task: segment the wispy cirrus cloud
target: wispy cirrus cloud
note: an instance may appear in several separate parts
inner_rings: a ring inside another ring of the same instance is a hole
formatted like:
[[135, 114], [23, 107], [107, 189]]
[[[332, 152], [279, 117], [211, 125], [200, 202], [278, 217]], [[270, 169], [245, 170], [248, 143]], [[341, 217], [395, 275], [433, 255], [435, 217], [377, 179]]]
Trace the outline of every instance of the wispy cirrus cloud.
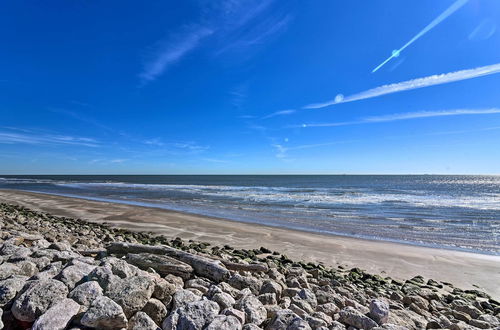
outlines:
[[346, 126], [364, 124], [409, 120], [416, 119], [438, 117], [472, 115], [477, 115], [500, 114], [500, 108], [492, 108], [488, 109], [458, 109], [438, 111], [424, 111], [392, 114], [386, 115], [365, 117], [358, 120], [341, 122], [317, 123], [295, 125], [289, 126], [293, 128], [304, 127], [331, 127]]
[[250, 0], [227, 0], [218, 2], [210, 1], [202, 3], [201, 12], [201, 19], [183, 27], [157, 42], [139, 75], [142, 85], [155, 80], [162, 75], [174, 64], [180, 61], [187, 55], [191, 53], [210, 39], [210, 50], [212, 54], [218, 55], [235, 50], [246, 50], [251, 47], [261, 44], [284, 31], [292, 19], [292, 15], [276, 11], [272, 9], [275, 0], [264, 0], [257, 2]]
[[96, 140], [92, 138], [49, 134], [42, 133], [42, 134], [26, 130], [24, 130], [17, 132], [11, 130], [9, 131], [0, 131], [0, 143], [5, 144], [20, 144], [43, 145], [70, 145], [90, 147], [99, 147], [100, 143]]
[[449, 73], [434, 75], [396, 83], [381, 86], [348, 96], [344, 96], [339, 93], [333, 100], [320, 103], [309, 104], [303, 107], [303, 109], [318, 109], [338, 104], [356, 101], [373, 98], [389, 94], [416, 89], [459, 81], [485, 76], [500, 73], [500, 63], [495, 64], [471, 69], [462, 70]]
[[215, 30], [204, 26], [191, 26], [183, 28], [183, 31], [178, 32], [170, 37], [168, 41], [160, 42], [150, 60], [146, 62], [140, 75], [141, 82], [144, 84], [154, 80], [164, 73], [172, 65], [199, 46], [199, 45], [203, 39], [213, 34]]
[[289, 115], [290, 115], [296, 112], [296, 110], [290, 109], [286, 110], [283, 110], [274, 112], [263, 117], [262, 118], [262, 119], [266, 119], [278, 116]]

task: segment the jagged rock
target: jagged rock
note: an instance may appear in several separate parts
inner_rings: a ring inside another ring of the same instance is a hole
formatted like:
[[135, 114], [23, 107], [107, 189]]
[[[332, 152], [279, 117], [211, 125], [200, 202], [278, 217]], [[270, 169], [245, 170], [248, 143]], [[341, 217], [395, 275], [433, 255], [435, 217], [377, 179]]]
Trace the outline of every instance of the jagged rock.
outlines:
[[319, 312], [322, 312], [331, 317], [332, 317], [340, 311], [339, 307], [333, 303], [324, 303], [326, 304], [318, 305], [318, 306], [316, 310]]
[[451, 306], [454, 310], [468, 314], [472, 319], [476, 319], [481, 315], [483, 314], [480, 310], [475, 307], [468, 304], [465, 301], [461, 300], [454, 300], [451, 304]]
[[345, 330], [346, 328], [345, 326], [337, 321], [335, 321], [330, 325], [329, 330]]
[[281, 299], [281, 295], [283, 290], [281, 286], [278, 282], [271, 280], [267, 280], [266, 282], [265, 280], [259, 292], [259, 294], [273, 293], [277, 296], [276, 297], [277, 300]]
[[80, 305], [73, 300], [67, 298], [60, 301], [52, 306], [43, 314], [37, 319], [33, 325], [32, 330], [61, 330], [65, 329], [69, 324], [74, 316], [79, 312]]
[[[48, 265], [44, 268], [43, 268], [41, 272], [40, 272], [31, 278], [34, 280], [46, 280], [54, 278], [55, 276], [61, 272], [62, 268], [62, 262], [58, 261], [59, 262], [54, 262]], [[44, 258], [46, 257], [42, 257], [40, 258]]]
[[206, 330], [241, 330], [242, 326], [240, 322], [236, 317], [232, 316], [222, 315], [217, 315], [212, 321], [205, 329]]
[[275, 330], [286, 329], [292, 322], [294, 320], [299, 316], [292, 311], [287, 309], [284, 309], [277, 312], [266, 327], [265, 329], [268, 330]]
[[96, 281], [91, 281], [80, 284], [76, 287], [70, 292], [68, 297], [71, 298], [80, 304], [84, 306], [89, 306], [94, 300], [103, 295], [103, 290]]
[[233, 316], [236, 317], [241, 324], [245, 324], [245, 313], [242, 311], [238, 310], [234, 308], [227, 308], [222, 311], [221, 314], [229, 316]]
[[251, 295], [247, 295], [239, 300], [235, 306], [235, 308], [245, 312], [245, 318], [247, 323], [253, 323], [259, 326], [267, 317], [267, 311], [263, 305], [255, 296]]
[[82, 325], [93, 328], [104, 329], [119, 329], [127, 327], [127, 319], [123, 311], [122, 307], [111, 299], [105, 296], [102, 296], [93, 301], [89, 309], [84, 314], [80, 322]]
[[252, 294], [257, 295], [258, 295], [261, 287], [261, 282], [257, 279], [253, 277], [247, 276], [243, 276], [239, 274], [235, 274], [228, 279], [228, 283], [233, 287], [240, 290], [247, 288], [251, 290]]
[[160, 329], [154, 321], [144, 312], [137, 312], [129, 321], [128, 330], [160, 330]]
[[74, 288], [78, 283], [82, 281], [84, 277], [85, 277], [96, 268], [96, 266], [83, 263], [79, 262], [69, 266], [63, 269], [59, 275], [58, 274], [56, 278], [67, 285], [70, 290]]
[[173, 299], [173, 305], [172, 307], [174, 310], [178, 308], [183, 307], [187, 304], [193, 302], [197, 301], [201, 299], [201, 296], [197, 295], [192, 292], [188, 290], [181, 289], [174, 294]]
[[193, 269], [190, 265], [167, 256], [145, 253], [135, 254], [129, 253], [127, 256], [127, 261], [132, 264], [142, 269], [153, 268], [159, 275], [165, 276], [168, 274], [172, 274], [180, 277], [184, 279], [190, 279]]
[[4, 280], [14, 275], [24, 275], [24, 271], [21, 268], [14, 264], [10, 263], [4, 263], [0, 265], [0, 280]]
[[25, 284], [28, 277], [24, 276], [15, 275], [10, 278], [0, 281], [0, 307], [2, 307], [12, 301], [12, 300], [23, 287]]
[[219, 312], [220, 309], [217, 303], [209, 300], [198, 300], [200, 301], [191, 302], [171, 313], [165, 320], [162, 325], [162, 330], [185, 329], [200, 330], [212, 322]]
[[287, 328], [287, 330], [311, 330], [311, 329], [310, 325], [306, 321], [299, 317], [296, 317]]
[[277, 303], [276, 294], [274, 293], [264, 293], [266, 294], [262, 294], [257, 297], [262, 304], [267, 305], [276, 305]]
[[53, 305], [66, 297], [68, 293], [68, 290], [65, 284], [57, 280], [49, 279], [51, 280], [39, 281], [34, 281], [27, 284], [28, 288], [15, 299], [12, 309], [13, 314], [15, 318], [21, 321], [31, 322], [44, 313]]
[[372, 319], [379, 324], [383, 324], [387, 322], [389, 315], [389, 304], [385, 301], [378, 299], [374, 299], [372, 300], [371, 300], [369, 308], [370, 310], [369, 314]]
[[164, 320], [168, 313], [167, 308], [160, 300], [153, 298], [151, 298], [146, 304], [142, 310], [145, 313], [157, 324], [162, 324], [160, 323]]
[[370, 330], [375, 327], [377, 327], [377, 323], [357, 310], [352, 307], [344, 307], [339, 313], [339, 321], [346, 324], [353, 326], [357, 328]]
[[307, 289], [302, 289], [298, 292], [297, 296], [301, 298], [301, 299], [305, 301], [314, 309], [316, 308], [318, 304], [317, 299], [315, 295], [311, 290]]
[[172, 299], [172, 295], [174, 294], [177, 289], [176, 285], [165, 280], [166, 279], [160, 278], [155, 281], [155, 284], [153, 293], [153, 297], [162, 301], [166, 300], [167, 299]]
[[218, 303], [221, 309], [225, 309], [230, 308], [236, 303], [234, 298], [230, 295], [224, 292], [219, 292], [221, 293], [216, 293], [212, 298], [212, 300]]
[[116, 302], [122, 307], [124, 312], [127, 317], [130, 317], [143, 308], [151, 297], [154, 290], [154, 282], [149, 276], [132, 276], [131, 277], [127, 277], [110, 282], [105, 291], [105, 294]]
[[121, 278], [125, 278], [138, 275], [140, 274], [140, 269], [124, 260], [113, 257], [108, 257], [104, 259], [103, 258], [101, 266], [110, 268], [113, 274], [118, 276]]
[[116, 281], [121, 277], [119, 277], [112, 272], [110, 264], [106, 266], [98, 266], [87, 275], [87, 280], [91, 281], [95, 281], [98, 282], [102, 289], [106, 290], [110, 282]]

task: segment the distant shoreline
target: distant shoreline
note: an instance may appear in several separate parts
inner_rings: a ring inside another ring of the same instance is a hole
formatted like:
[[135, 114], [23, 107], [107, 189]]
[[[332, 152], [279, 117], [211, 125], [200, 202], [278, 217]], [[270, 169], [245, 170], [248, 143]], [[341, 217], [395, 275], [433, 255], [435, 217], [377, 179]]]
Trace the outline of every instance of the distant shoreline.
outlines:
[[297, 259], [347, 267], [358, 267], [373, 273], [389, 275], [397, 279], [404, 279], [419, 275], [451, 283], [466, 288], [481, 288], [496, 298], [500, 298], [500, 289], [496, 284], [500, 275], [500, 257], [496, 256], [394, 243], [383, 241], [376, 241], [306, 232], [290, 229], [271, 227], [265, 225], [245, 223], [154, 208], [88, 200], [61, 196], [1, 189], [0, 194], [0, 202], [17, 204], [56, 215], [85, 219], [94, 222], [106, 222], [113, 226], [140, 231], [148, 231], [169, 236], [208, 242], [220, 245], [228, 244], [240, 248], [256, 248], [263, 246], [280, 252]]

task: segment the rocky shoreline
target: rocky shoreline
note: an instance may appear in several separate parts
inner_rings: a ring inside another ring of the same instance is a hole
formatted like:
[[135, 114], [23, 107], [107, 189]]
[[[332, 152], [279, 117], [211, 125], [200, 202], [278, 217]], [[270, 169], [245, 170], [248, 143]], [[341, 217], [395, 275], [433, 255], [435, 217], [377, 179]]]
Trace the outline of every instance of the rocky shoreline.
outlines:
[[0, 305], [2, 309], [1, 328], [10, 329], [268, 329], [479, 329], [500, 328], [500, 303], [479, 290], [462, 290], [451, 285], [417, 276], [404, 282], [367, 273], [359, 269], [326, 268], [322, 265], [297, 261], [263, 247], [252, 250], [235, 249], [229, 246], [213, 246], [207, 243], [189, 241], [141, 232], [134, 232], [76, 219], [58, 217], [9, 204], [0, 204]]

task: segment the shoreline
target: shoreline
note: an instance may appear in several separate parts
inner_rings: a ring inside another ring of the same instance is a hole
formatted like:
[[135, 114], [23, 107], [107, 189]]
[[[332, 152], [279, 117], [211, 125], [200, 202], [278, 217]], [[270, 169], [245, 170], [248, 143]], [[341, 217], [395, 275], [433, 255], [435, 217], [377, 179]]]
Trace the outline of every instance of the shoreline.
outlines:
[[172, 237], [178, 237], [220, 245], [228, 244], [238, 248], [253, 249], [261, 246], [278, 251], [294, 259], [316, 262], [331, 266], [358, 267], [371, 273], [380, 274], [400, 280], [406, 279], [419, 275], [441, 281], [449, 282], [465, 289], [482, 289], [496, 299], [500, 298], [500, 289], [496, 284], [500, 279], [500, 257], [498, 256], [396, 243], [309, 232], [234, 221], [185, 213], [158, 208], [97, 201], [39, 193], [0, 189], [0, 201], [7, 203], [16, 204], [57, 215], [84, 219], [93, 222], [101, 223], [105, 222], [112, 226], [139, 231], [148, 231]]

